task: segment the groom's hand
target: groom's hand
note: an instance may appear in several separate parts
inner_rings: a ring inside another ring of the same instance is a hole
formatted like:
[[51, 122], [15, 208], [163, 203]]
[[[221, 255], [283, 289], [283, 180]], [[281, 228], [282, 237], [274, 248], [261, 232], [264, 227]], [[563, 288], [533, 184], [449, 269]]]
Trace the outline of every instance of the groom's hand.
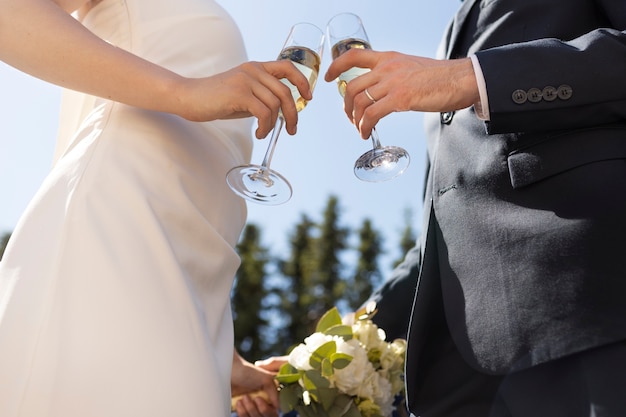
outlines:
[[271, 399], [276, 395], [276, 389], [273, 378], [280, 368], [287, 360], [287, 356], [281, 356], [277, 357], [273, 357], [263, 360], [256, 361], [254, 366], [272, 375], [272, 385], [267, 386], [263, 389], [252, 393], [234, 396], [237, 394], [233, 386], [233, 397], [231, 402], [232, 410], [237, 412], [239, 417], [272, 416], [277, 415], [277, 405], [275, 408]]
[[254, 365], [242, 358], [235, 352], [233, 359], [233, 366], [231, 380], [231, 391], [232, 393], [231, 404], [232, 411], [236, 411], [239, 417], [277, 417], [279, 405], [278, 396], [277, 385], [274, 371], [264, 369], [263, 367]]
[[253, 393], [239, 395], [231, 399], [231, 411], [236, 412], [239, 417], [273, 417], [278, 416], [278, 408], [273, 407], [266, 391], [258, 391]]

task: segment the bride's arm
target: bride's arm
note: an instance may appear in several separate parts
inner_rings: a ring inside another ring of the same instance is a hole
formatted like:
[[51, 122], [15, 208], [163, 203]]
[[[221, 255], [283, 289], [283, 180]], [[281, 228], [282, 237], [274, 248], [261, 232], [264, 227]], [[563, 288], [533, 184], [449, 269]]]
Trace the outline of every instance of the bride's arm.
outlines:
[[311, 97], [307, 81], [290, 62], [248, 63], [216, 76], [202, 79], [185, 78], [113, 46], [94, 35], [67, 12], [84, 4], [84, 0], [0, 0], [0, 59], [10, 65], [43, 80], [65, 87], [143, 108], [174, 113], [191, 120], [201, 121], [255, 115], [259, 120], [258, 137], [263, 137], [272, 129], [280, 106], [286, 118], [288, 131], [294, 133], [297, 114], [289, 89], [276, 78], [287, 77], [298, 87], [306, 98]]
[[[141, 60], [117, 48], [113, 47], [91, 33], [52, 0], [0, 0], [0, 59], [16, 68], [46, 81], [65, 87], [143, 107], [150, 107], [159, 103], [156, 99], [173, 89], [179, 81], [175, 75]], [[155, 96], [150, 98], [149, 91]], [[65, 2], [65, 7], [71, 2]]]

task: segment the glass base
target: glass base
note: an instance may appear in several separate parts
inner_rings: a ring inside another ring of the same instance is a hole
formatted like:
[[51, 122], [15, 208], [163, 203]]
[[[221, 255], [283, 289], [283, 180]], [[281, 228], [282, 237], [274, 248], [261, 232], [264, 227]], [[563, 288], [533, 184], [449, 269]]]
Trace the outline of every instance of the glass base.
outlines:
[[408, 152], [402, 148], [394, 146], [387, 146], [379, 148], [372, 149], [361, 156], [356, 162], [354, 168], [355, 175], [361, 180], [371, 182], [381, 182], [390, 180], [402, 174], [410, 164], [410, 158]]
[[282, 175], [277, 172], [258, 165], [248, 165], [235, 167], [229, 171], [226, 177], [227, 185], [238, 195], [250, 201], [267, 205], [278, 205], [286, 202], [292, 197], [292, 189], [290, 184]]

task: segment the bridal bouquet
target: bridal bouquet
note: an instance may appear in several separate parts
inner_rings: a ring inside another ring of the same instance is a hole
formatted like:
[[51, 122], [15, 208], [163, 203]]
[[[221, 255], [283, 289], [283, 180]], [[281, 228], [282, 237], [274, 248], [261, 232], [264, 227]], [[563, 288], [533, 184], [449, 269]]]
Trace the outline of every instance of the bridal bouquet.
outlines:
[[282, 366], [277, 376], [279, 384], [279, 398], [283, 412], [294, 410], [302, 417], [390, 417], [394, 409], [394, 402], [404, 389], [403, 372], [406, 343], [402, 338], [388, 343], [384, 332], [370, 320], [375, 310], [375, 305], [365, 314], [356, 316], [355, 322], [351, 325], [343, 324], [338, 308], [333, 308], [323, 315], [317, 325], [316, 331], [290, 352], [287, 363]]

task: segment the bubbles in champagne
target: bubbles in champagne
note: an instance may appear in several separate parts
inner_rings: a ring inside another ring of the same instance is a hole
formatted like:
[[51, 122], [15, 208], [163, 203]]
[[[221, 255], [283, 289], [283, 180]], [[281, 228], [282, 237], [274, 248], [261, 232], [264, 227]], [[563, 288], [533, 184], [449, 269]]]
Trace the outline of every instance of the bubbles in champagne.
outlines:
[[[311, 49], [299, 46], [295, 46], [284, 49], [279, 56], [277, 60], [291, 60], [299, 71], [307, 78], [312, 91], [314, 88], [318, 77], [321, 61], [320, 56]], [[284, 78], [280, 80], [290, 88], [298, 112], [302, 110], [307, 105], [308, 101], [301, 97], [300, 93], [297, 88], [290, 82]]]

